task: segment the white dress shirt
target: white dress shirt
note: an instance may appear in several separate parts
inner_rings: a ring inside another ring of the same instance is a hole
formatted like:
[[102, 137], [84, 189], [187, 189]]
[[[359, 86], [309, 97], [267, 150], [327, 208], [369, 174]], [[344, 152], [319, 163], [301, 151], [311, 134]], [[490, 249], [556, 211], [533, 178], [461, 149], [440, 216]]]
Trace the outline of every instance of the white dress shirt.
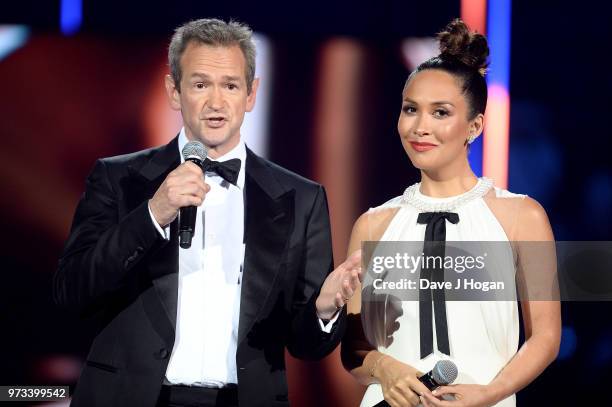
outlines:
[[[166, 373], [167, 383], [212, 387], [221, 387], [230, 383], [237, 383], [236, 356], [240, 302], [241, 281], [245, 250], [244, 239], [244, 201], [243, 194], [245, 178], [246, 146], [241, 139], [238, 145], [216, 161], [224, 161], [236, 158], [242, 160], [236, 187], [214, 173], [206, 171], [205, 180], [211, 188], [198, 210], [192, 245], [189, 249], [179, 248], [179, 277], [175, 343]], [[188, 141], [183, 128], [178, 136], [179, 153]], [[328, 323], [319, 322], [323, 331], [330, 332], [338, 315]], [[150, 213], [153, 223], [161, 234], [168, 240], [168, 227], [162, 229]]]

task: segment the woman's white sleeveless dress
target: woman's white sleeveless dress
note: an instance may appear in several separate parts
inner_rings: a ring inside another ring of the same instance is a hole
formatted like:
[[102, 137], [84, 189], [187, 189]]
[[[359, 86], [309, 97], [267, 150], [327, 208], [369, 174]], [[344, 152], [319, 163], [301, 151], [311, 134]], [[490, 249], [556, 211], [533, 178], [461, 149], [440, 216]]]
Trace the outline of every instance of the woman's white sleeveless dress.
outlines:
[[[519, 336], [519, 322], [517, 301], [446, 301], [447, 319], [451, 356], [440, 353], [437, 349], [434, 336], [434, 353], [420, 359], [419, 328], [419, 301], [401, 301], [401, 315], [397, 320], [399, 327], [392, 335], [392, 343], [383, 343], [386, 336], [380, 310], [372, 310], [370, 305], [362, 302], [362, 320], [365, 335], [376, 349], [424, 372], [430, 371], [438, 360], [450, 359], [457, 365], [459, 374], [454, 383], [488, 384], [517, 352]], [[492, 207], [498, 208], [494, 201], [509, 198], [524, 199], [524, 195], [513, 194], [493, 186], [492, 180], [481, 177], [473, 188], [462, 195], [446, 198], [434, 198], [423, 195], [419, 189], [421, 184], [416, 184], [406, 189], [404, 194], [376, 208], [369, 209], [371, 213], [388, 210], [396, 211], [380, 241], [423, 241], [426, 225], [417, 223], [418, 213], [449, 211], [459, 214], [459, 222], [455, 224], [446, 221], [446, 241], [509, 241], [506, 233]], [[383, 399], [381, 385], [373, 384], [368, 387], [361, 403], [363, 407], [373, 406]], [[516, 263], [509, 244], [508, 254], [499, 266], [506, 273], [515, 273]], [[504, 407], [515, 406], [515, 397], [511, 396], [496, 405]], [[385, 316], [394, 312], [388, 309], [383, 311]]]

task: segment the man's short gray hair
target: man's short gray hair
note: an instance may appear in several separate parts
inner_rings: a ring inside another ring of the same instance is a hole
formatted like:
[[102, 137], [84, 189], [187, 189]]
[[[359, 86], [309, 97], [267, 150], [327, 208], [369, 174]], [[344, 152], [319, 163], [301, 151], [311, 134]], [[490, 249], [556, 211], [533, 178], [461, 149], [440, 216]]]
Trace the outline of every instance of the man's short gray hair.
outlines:
[[187, 47], [192, 42], [205, 45], [227, 47], [238, 45], [243, 53], [246, 62], [245, 75], [248, 93], [250, 94], [252, 89], [252, 85], [255, 75], [255, 67], [256, 49], [255, 44], [252, 38], [252, 30], [247, 25], [231, 20], [227, 22], [217, 19], [199, 19], [187, 23], [177, 28], [170, 42], [168, 54], [169, 65], [172, 78], [177, 89], [180, 93], [180, 82], [182, 77], [182, 73], [180, 63], [181, 56]]

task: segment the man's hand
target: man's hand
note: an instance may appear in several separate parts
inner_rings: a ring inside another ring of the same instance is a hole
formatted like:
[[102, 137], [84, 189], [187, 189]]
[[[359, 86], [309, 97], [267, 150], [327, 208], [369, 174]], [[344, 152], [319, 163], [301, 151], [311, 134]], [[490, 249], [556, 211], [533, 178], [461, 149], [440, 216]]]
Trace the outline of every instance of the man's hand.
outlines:
[[149, 202], [150, 208], [155, 219], [162, 228], [171, 223], [177, 217], [179, 208], [190, 206], [200, 206], [203, 202], [206, 195], [210, 188], [204, 181], [203, 173], [200, 167], [191, 162], [185, 162], [172, 171], [168, 175]]
[[322, 319], [327, 320], [331, 319], [338, 310], [344, 306], [353, 295], [355, 291], [359, 286], [362, 279], [361, 256], [361, 250], [357, 250], [350, 255], [348, 259], [337, 268], [328, 276], [324, 282], [319, 295], [316, 301], [317, 315]]

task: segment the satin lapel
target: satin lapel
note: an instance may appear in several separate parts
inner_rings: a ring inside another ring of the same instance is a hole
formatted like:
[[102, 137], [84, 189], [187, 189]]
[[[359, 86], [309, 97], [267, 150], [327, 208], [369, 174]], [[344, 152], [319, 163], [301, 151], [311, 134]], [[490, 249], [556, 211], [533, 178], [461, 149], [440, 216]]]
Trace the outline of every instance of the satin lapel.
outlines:
[[295, 189], [286, 190], [282, 187], [272, 173], [267, 163], [247, 149], [245, 188], [245, 238], [246, 248], [242, 284], [238, 340], [239, 344], [244, 340], [256, 320], [261, 309], [273, 289], [275, 281], [283, 263], [283, 258], [289, 242], [289, 238], [294, 222], [294, 207]]
[[[155, 329], [164, 339], [170, 348], [174, 342], [178, 295], [178, 219], [170, 225], [170, 242], [150, 253], [147, 259], [149, 276], [153, 284], [155, 295], [143, 295], [143, 306]], [[140, 169], [131, 169], [132, 174], [129, 188], [125, 188], [128, 207], [134, 207], [152, 197], [167, 175], [180, 164], [180, 158], [178, 150], [178, 141], [176, 137], [168, 144], [160, 148], [150, 160]]]

